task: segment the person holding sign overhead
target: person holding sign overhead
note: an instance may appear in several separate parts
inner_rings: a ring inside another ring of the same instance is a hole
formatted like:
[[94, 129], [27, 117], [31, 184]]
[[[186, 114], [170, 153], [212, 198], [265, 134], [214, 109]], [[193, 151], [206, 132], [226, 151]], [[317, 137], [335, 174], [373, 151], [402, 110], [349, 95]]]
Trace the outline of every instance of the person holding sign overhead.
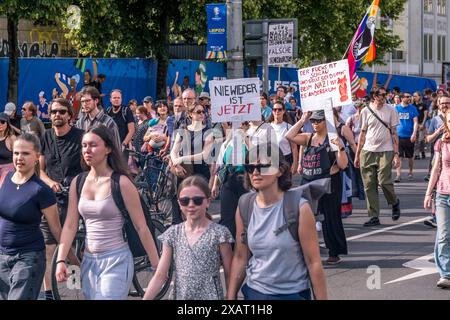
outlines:
[[[342, 185], [340, 171], [346, 168], [348, 164], [348, 159], [343, 142], [339, 137], [329, 140], [324, 110], [320, 110], [312, 112], [304, 112], [301, 119], [289, 130], [285, 136], [287, 140], [304, 147], [304, 153], [302, 161], [302, 184], [304, 184], [318, 179], [331, 177], [331, 194], [325, 194], [319, 201], [318, 212], [324, 215], [325, 219], [323, 225], [323, 233], [326, 246], [329, 250], [329, 257], [325, 262], [331, 265], [341, 262], [339, 255], [343, 254], [347, 254], [347, 246], [345, 234], [341, 218], [341, 211]], [[299, 133], [300, 130], [309, 119], [314, 129], [314, 133]], [[338, 151], [332, 151], [330, 142], [338, 147]]]

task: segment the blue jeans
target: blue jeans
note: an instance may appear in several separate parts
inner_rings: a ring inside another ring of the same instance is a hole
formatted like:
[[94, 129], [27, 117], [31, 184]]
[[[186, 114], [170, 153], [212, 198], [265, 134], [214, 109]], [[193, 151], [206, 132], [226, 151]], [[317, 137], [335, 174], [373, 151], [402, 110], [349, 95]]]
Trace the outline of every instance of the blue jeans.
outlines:
[[0, 300], [37, 300], [39, 295], [40, 290], [44, 276], [46, 265], [45, 250], [40, 251], [34, 251], [23, 253], [19, 253], [15, 255], [8, 255], [0, 252]]
[[435, 247], [435, 251], [434, 249], [436, 267], [438, 268], [441, 277], [450, 279], [450, 202], [450, 195], [446, 195], [438, 193], [436, 195], [436, 213], [437, 229]]
[[275, 295], [267, 294], [262, 293], [251, 288], [246, 284], [244, 284], [241, 289], [244, 296], [244, 300], [311, 300], [311, 290], [309, 289], [304, 290], [298, 293], [290, 294], [279, 294]]

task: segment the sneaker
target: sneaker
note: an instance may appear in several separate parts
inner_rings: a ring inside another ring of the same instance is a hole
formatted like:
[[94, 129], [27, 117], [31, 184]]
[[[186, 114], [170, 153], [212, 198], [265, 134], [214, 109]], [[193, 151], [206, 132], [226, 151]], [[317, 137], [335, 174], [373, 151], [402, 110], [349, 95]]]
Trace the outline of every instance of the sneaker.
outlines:
[[335, 265], [341, 262], [342, 261], [340, 257], [338, 256], [330, 256], [326, 261], [325, 259], [325, 263], [329, 265]]
[[449, 289], [450, 287], [450, 279], [446, 278], [440, 278], [436, 285], [437, 285], [437, 287], [444, 289]]
[[365, 227], [368, 227], [380, 225], [380, 223], [379, 218], [375, 217], [373, 217], [362, 225]]
[[396, 176], [395, 181], [394, 179], [394, 183], [400, 183], [401, 179], [401, 177], [400, 176]]
[[414, 179], [413, 174], [408, 174], [408, 180], [410, 181], [414, 181]]
[[398, 198], [396, 205], [395, 203], [392, 207], [392, 220], [395, 221], [399, 219], [401, 214], [400, 209], [400, 202]]
[[436, 217], [434, 216], [432, 217], [431, 218], [424, 221], [424, 225], [434, 228], [437, 228]]

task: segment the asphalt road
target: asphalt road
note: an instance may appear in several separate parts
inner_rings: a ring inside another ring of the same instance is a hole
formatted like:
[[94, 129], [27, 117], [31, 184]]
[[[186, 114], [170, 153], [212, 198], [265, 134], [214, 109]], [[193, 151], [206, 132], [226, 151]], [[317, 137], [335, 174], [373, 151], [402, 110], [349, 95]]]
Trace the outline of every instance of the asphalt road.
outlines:
[[[424, 180], [428, 168], [429, 159], [424, 160], [415, 160], [414, 181], [407, 181], [407, 170], [402, 171], [403, 181], [395, 185], [401, 204], [401, 218], [394, 222], [391, 218], [391, 208], [387, 203], [380, 188], [381, 226], [367, 228], [361, 225], [368, 219], [365, 201], [354, 199], [354, 210], [351, 216], [343, 220], [348, 244], [348, 255], [342, 257], [342, 261], [339, 265], [330, 266], [324, 265], [326, 273], [329, 298], [340, 300], [367, 299], [385, 299], [389, 300], [406, 299], [428, 299], [432, 300], [443, 299], [450, 300], [450, 291], [437, 288], [436, 283], [439, 278], [433, 259], [433, 250], [436, 230], [426, 226], [422, 223], [430, 214], [423, 209], [423, 200], [427, 184]], [[219, 208], [218, 201], [214, 201], [210, 211], [215, 212], [214, 217], [219, 218]], [[323, 261], [327, 258], [328, 251], [324, 248], [320, 248]], [[298, 181], [299, 177], [295, 177], [294, 182]]]

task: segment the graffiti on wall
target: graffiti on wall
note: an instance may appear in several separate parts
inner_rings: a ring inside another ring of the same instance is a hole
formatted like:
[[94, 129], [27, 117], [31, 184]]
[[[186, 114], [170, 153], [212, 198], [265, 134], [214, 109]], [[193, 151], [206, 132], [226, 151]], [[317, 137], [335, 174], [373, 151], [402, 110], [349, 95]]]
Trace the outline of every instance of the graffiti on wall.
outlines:
[[[68, 56], [73, 56], [77, 54], [76, 50], [69, 47], [68, 42], [64, 37], [64, 35], [57, 29], [46, 30], [36, 29], [29, 30], [29, 37], [28, 41], [18, 42], [19, 53], [20, 57], [45, 57]], [[9, 53], [10, 47], [8, 40], [0, 38], [0, 57], [7, 57]]]

